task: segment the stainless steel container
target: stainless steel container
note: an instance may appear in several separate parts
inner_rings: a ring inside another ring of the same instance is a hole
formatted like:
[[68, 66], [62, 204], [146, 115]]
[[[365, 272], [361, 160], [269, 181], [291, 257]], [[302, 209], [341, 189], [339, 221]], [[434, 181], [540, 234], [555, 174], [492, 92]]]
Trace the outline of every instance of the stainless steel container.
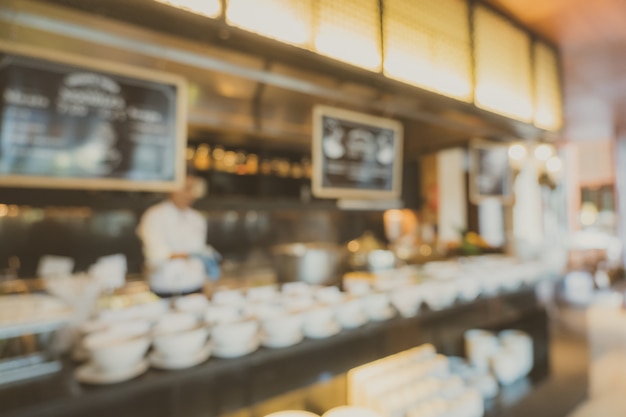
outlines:
[[344, 272], [347, 252], [343, 246], [331, 243], [292, 243], [273, 247], [274, 262], [279, 282], [290, 282], [299, 281], [314, 285], [334, 285], [339, 283]]

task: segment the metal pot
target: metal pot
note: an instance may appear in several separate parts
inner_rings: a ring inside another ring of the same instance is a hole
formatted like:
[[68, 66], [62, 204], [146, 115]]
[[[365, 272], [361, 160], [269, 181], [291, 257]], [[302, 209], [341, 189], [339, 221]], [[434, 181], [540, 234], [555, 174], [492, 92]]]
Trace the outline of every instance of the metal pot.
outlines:
[[274, 263], [279, 282], [292, 282], [296, 281], [305, 282], [312, 285], [334, 285], [340, 282], [345, 267], [346, 251], [342, 246], [331, 243], [291, 243], [273, 247]]

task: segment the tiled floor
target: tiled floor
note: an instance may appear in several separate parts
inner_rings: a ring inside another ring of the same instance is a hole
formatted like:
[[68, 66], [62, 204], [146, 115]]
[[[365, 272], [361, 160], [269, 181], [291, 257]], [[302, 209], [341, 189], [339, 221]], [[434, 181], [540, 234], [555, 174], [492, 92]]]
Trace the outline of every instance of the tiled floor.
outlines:
[[589, 354], [586, 362], [589, 372], [589, 394], [587, 400], [576, 409], [569, 417], [626, 417], [626, 312], [617, 305], [612, 306], [608, 303], [601, 303], [600, 305], [588, 308], [585, 313], [585, 317], [587, 325], [586, 330]]

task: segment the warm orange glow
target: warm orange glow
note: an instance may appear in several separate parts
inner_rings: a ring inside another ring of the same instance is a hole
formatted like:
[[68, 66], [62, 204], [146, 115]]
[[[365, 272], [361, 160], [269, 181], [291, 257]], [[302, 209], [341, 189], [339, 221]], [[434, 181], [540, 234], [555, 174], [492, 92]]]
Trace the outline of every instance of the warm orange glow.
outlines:
[[532, 122], [534, 113], [533, 95], [531, 69], [530, 40], [529, 35], [501, 16], [482, 6], [476, 6], [474, 18], [475, 48], [475, 75], [476, 79], [475, 94], [476, 105], [484, 109], [526, 122]]
[[263, 1], [253, 0], [228, 0], [226, 15], [227, 22], [235, 26], [272, 38], [288, 43], [303, 46], [310, 45], [312, 36], [312, 0], [267, 0]]
[[218, 17], [222, 13], [221, 0], [154, 0], [156, 1], [194, 13], [213, 18]]
[[[464, 101], [471, 101], [472, 94], [470, 34], [468, 18], [468, 6], [464, 0], [439, 0], [435, 2], [427, 0], [387, 0], [385, 6], [383, 27], [384, 31], [384, 46], [385, 54], [384, 69], [386, 76]], [[438, 18], [443, 14], [447, 17], [444, 21]]]

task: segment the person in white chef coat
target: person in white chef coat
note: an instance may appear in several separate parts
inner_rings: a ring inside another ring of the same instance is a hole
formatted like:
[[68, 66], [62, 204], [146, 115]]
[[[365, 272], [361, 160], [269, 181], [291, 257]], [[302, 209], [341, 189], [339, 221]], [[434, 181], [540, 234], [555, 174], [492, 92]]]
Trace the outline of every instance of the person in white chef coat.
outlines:
[[149, 208], [141, 218], [137, 233], [142, 241], [147, 270], [150, 276], [150, 286], [152, 291], [162, 297], [191, 294], [201, 292], [207, 278], [215, 280], [219, 277], [219, 254], [211, 247], [206, 245], [207, 223], [200, 213], [191, 207], [198, 197], [199, 178], [189, 175], [186, 179], [183, 188], [170, 194], [166, 200]]

